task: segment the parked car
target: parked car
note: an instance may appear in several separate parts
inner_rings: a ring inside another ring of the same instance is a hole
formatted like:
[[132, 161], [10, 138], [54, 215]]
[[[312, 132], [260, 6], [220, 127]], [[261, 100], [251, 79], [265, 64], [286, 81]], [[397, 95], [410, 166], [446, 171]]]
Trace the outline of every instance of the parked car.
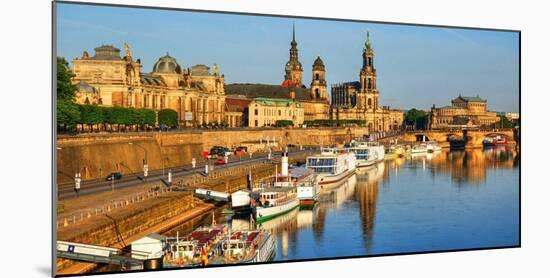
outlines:
[[107, 181], [118, 180], [122, 179], [123, 175], [119, 172], [114, 172], [110, 174], [109, 174], [106, 178]]
[[224, 158], [220, 158], [216, 160], [215, 163], [217, 165], [222, 165], [226, 164], [225, 160]]
[[229, 148], [221, 146], [213, 146], [210, 151], [210, 155], [224, 156], [228, 156], [233, 155], [233, 153]]
[[234, 153], [237, 157], [238, 156], [246, 154], [247, 150], [247, 147], [240, 146], [236, 148], [235, 149]]

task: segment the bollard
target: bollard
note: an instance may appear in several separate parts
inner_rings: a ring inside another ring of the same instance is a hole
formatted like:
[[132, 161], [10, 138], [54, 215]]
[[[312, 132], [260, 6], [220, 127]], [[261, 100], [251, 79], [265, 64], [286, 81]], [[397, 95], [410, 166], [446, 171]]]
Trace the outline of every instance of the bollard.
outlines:
[[76, 217], [73, 213], [73, 224], [77, 223], [76, 222]]
[[87, 218], [90, 218], [91, 216], [91, 214], [88, 210], [87, 214]]
[[111, 212], [111, 206], [109, 205], [107, 209], [108, 212]]
[[67, 218], [64, 218], [64, 221], [63, 226], [66, 227], [68, 226], [68, 223]]

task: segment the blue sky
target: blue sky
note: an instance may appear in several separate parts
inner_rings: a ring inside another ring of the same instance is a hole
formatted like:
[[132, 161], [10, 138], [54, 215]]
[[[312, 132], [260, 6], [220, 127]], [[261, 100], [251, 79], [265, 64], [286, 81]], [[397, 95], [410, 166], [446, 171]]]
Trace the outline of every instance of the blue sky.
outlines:
[[495, 111], [517, 112], [519, 108], [519, 68], [518, 33], [497, 31], [490, 31], [335, 21], [238, 15], [130, 8], [94, 6], [59, 3], [57, 7], [57, 54], [71, 60], [82, 55], [84, 49], [93, 55], [93, 49], [102, 44], [112, 44], [123, 50], [124, 41], [129, 44], [135, 58], [141, 58], [144, 72], [150, 72], [157, 59], [169, 52], [184, 69], [198, 63], [211, 66], [216, 62], [226, 78], [226, 83], [256, 83], [281, 84], [284, 74], [284, 66], [288, 59], [293, 22], [295, 26], [300, 60], [304, 68], [304, 83], [309, 86], [313, 61], [319, 54], [326, 65], [326, 77], [328, 84], [357, 80], [362, 63], [362, 50], [369, 30], [374, 50], [381, 104], [402, 109], [417, 108], [428, 109], [433, 103], [437, 106], [449, 105], [451, 99], [459, 95], [479, 95], [488, 100], [489, 109]]

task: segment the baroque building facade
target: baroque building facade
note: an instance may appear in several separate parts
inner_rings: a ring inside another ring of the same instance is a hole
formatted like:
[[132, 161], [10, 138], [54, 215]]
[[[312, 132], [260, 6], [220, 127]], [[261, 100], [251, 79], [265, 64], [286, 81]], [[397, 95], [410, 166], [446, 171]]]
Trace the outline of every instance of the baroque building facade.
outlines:
[[292, 121], [294, 126], [298, 126], [304, 123], [304, 110], [301, 103], [299, 101], [288, 99], [259, 97], [254, 99], [249, 103], [248, 110], [248, 127], [256, 127], [273, 126], [280, 120], [285, 120]]
[[219, 73], [218, 67], [214, 63], [214, 73], [210, 73], [210, 68], [205, 65], [195, 65], [186, 69], [182, 68], [175, 59], [168, 54], [159, 58], [150, 73], [143, 73], [140, 59], [134, 60], [129, 46], [125, 44], [125, 52], [122, 58], [119, 49], [111, 45], [103, 45], [95, 48], [94, 56], [90, 56], [85, 50], [82, 57], [72, 60], [73, 82], [77, 87], [76, 102], [83, 104], [95, 104], [103, 106], [118, 106], [123, 107], [146, 108], [157, 110], [168, 108], [177, 111], [179, 124], [183, 127], [194, 127], [212, 123], [222, 123], [224, 119], [225, 106], [224, 75]]
[[471, 97], [459, 95], [459, 96], [451, 101], [451, 106], [436, 107], [433, 105], [430, 112], [428, 123], [428, 127], [431, 129], [436, 129], [455, 128], [492, 126], [500, 120], [496, 112], [487, 111], [487, 100], [480, 98], [479, 96]]
[[379, 103], [379, 91], [377, 85], [377, 74], [374, 65], [374, 52], [371, 44], [369, 32], [367, 38], [362, 55], [362, 67], [359, 73], [359, 81], [346, 82], [339, 84], [335, 84], [331, 86], [331, 110], [330, 112], [332, 119], [343, 120], [363, 120], [370, 131], [376, 132], [401, 129], [403, 120], [403, 112], [399, 110], [391, 109], [387, 106], [381, 106]]

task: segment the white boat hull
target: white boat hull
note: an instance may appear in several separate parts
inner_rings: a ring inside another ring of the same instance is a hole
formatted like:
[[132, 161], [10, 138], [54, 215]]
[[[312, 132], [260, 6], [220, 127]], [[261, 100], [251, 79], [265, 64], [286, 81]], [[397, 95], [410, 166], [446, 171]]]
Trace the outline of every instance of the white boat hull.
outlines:
[[293, 209], [299, 206], [300, 202], [298, 198], [294, 198], [294, 199], [287, 202], [283, 204], [274, 206], [266, 207], [254, 207], [254, 215], [256, 219], [256, 222], [262, 222], [276, 217], [287, 213]]

